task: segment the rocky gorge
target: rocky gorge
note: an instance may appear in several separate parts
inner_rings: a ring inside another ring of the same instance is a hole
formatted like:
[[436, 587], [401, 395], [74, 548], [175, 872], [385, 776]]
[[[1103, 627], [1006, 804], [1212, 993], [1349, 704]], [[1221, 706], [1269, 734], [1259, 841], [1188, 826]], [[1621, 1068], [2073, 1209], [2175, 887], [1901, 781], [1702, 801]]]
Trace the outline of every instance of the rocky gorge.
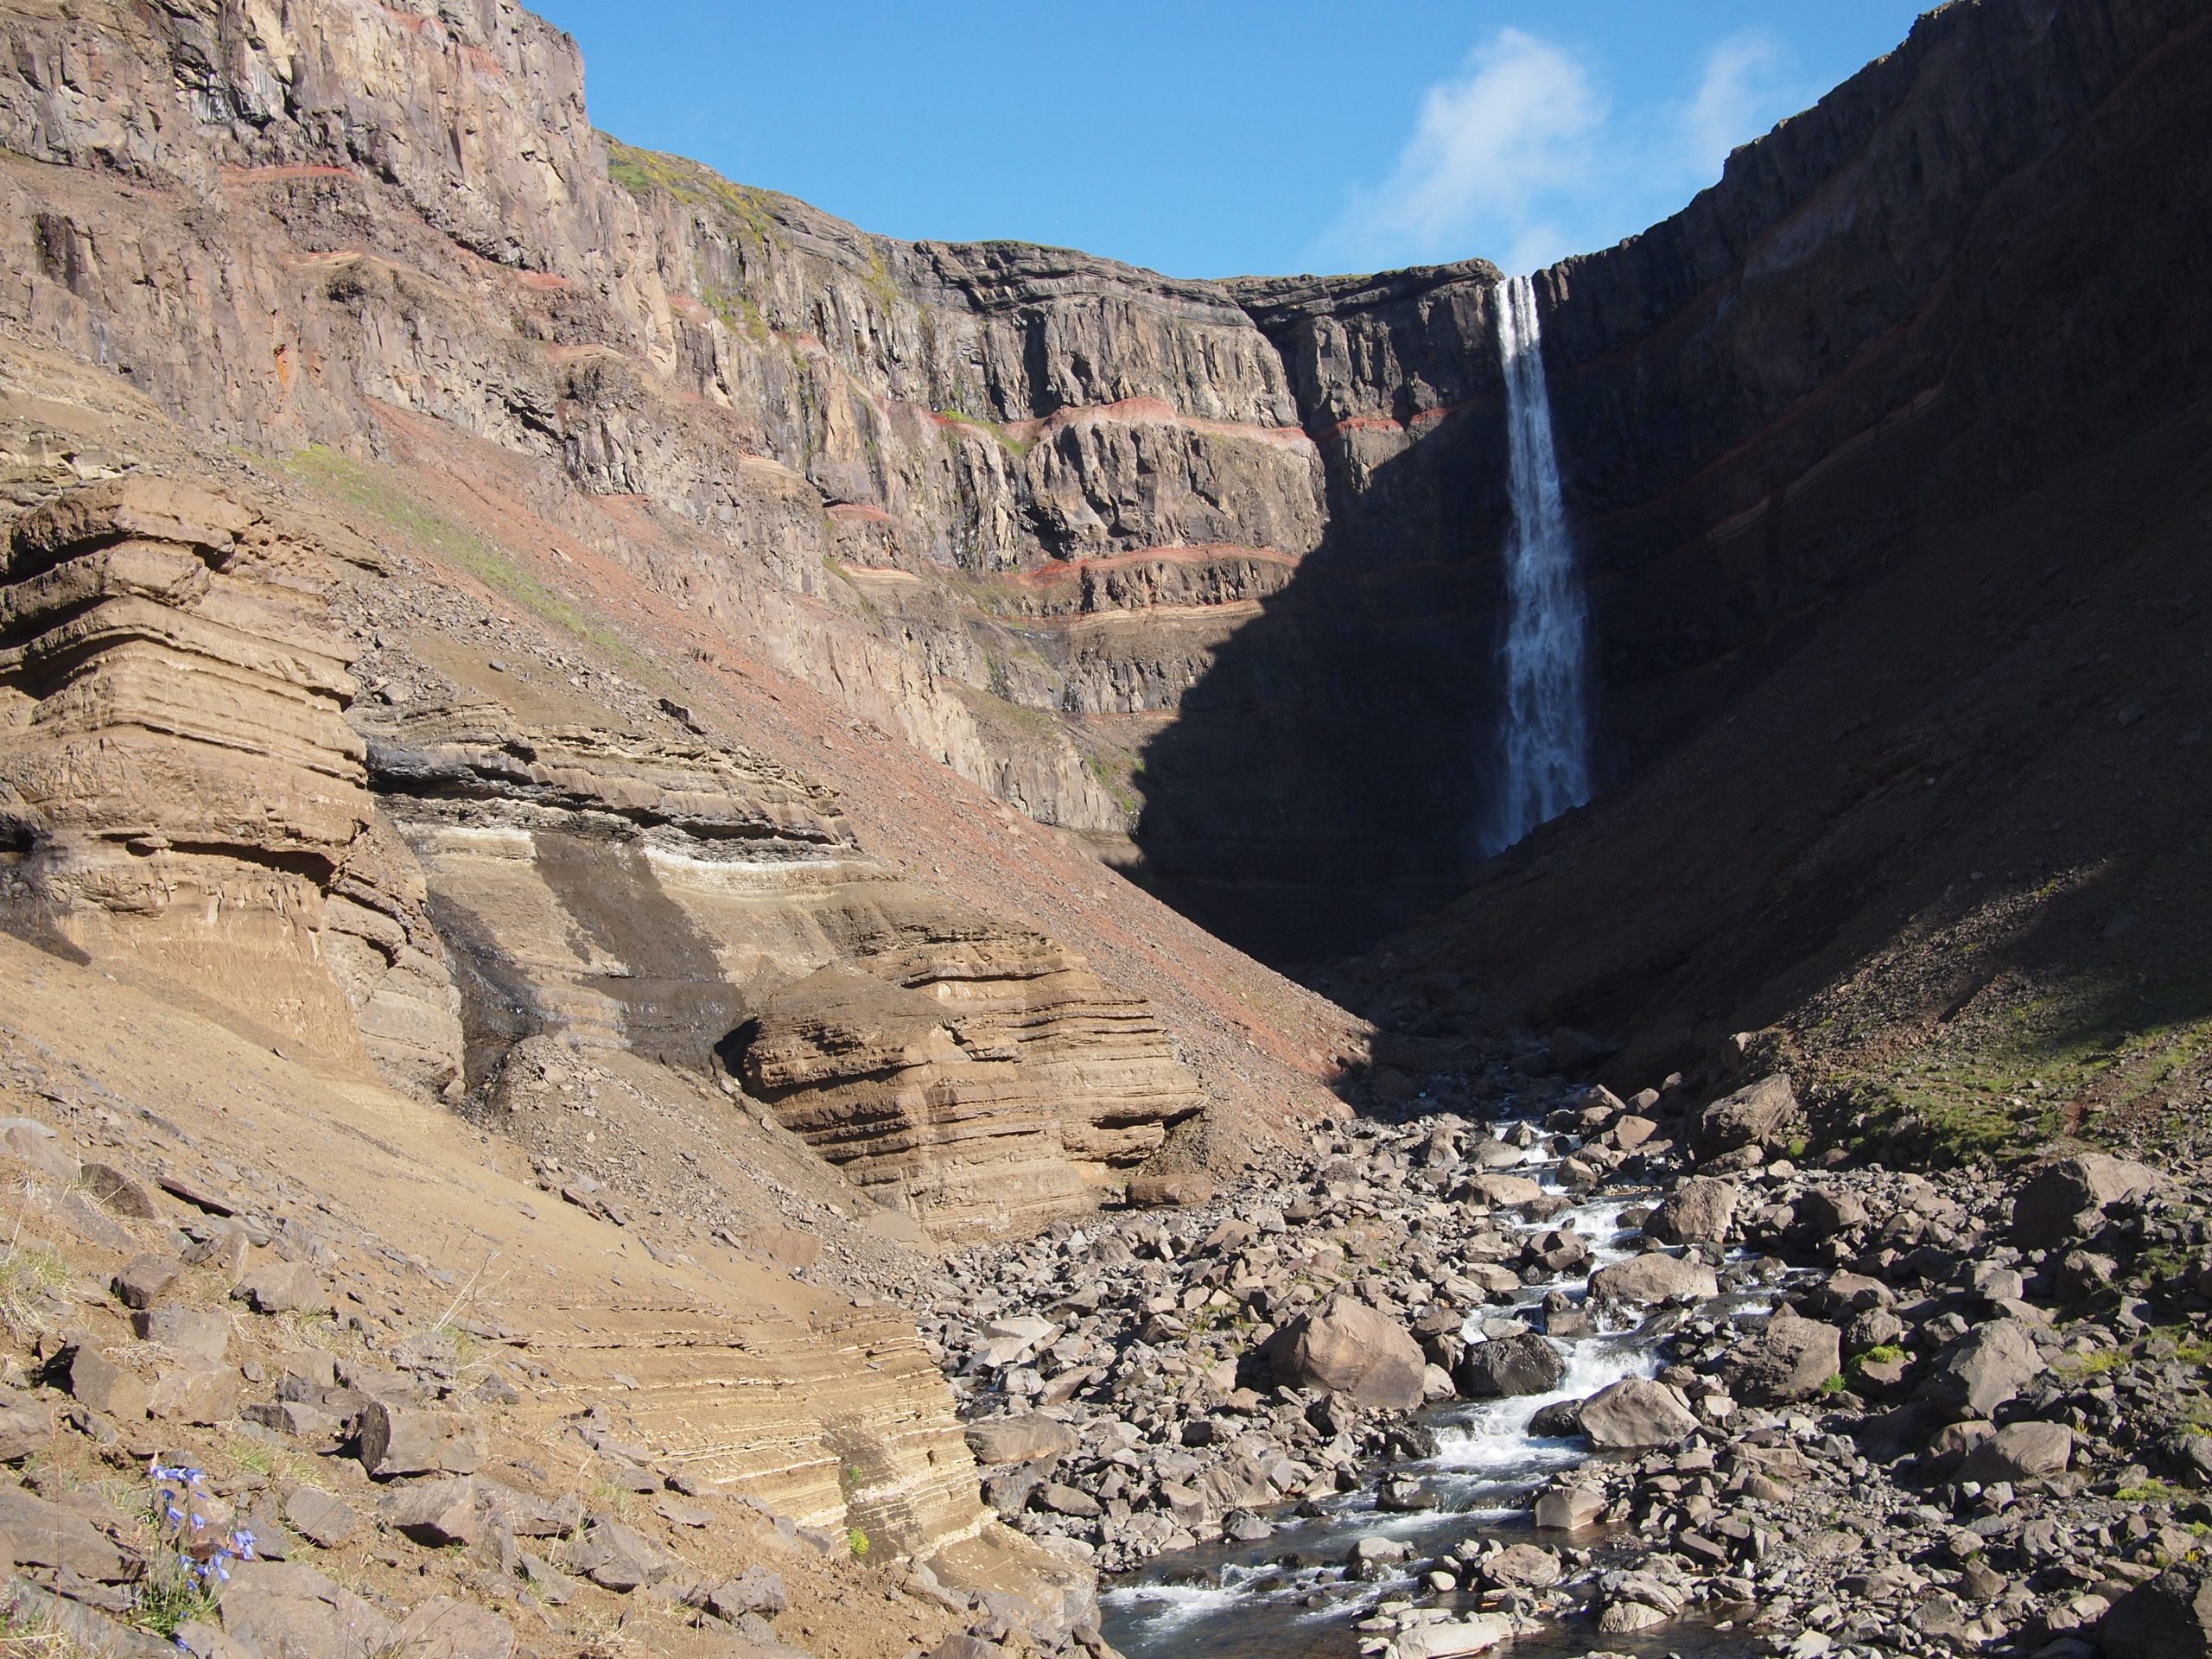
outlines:
[[1963, 0], [1756, 144], [1675, 219], [1521, 283], [1588, 618], [1593, 800], [1482, 859], [1494, 763], [1509, 450], [1496, 266], [1185, 282], [1061, 249], [893, 240], [593, 129], [576, 43], [507, 0], [0, 4], [0, 1654], [734, 1659], [1468, 1654], [2190, 1656], [2212, 1646], [2202, 1550], [2212, 1476], [2204, 811], [2205, 269], [2212, 22], [2183, 0]]

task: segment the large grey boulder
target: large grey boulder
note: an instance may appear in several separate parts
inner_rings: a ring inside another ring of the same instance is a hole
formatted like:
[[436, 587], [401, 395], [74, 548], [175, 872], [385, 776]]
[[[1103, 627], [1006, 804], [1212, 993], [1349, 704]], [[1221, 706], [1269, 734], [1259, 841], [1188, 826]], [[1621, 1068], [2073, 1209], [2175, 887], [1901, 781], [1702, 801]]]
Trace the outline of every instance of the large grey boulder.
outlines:
[[1694, 1176], [1684, 1180], [1645, 1221], [1644, 1233], [1663, 1243], [1682, 1245], [1725, 1243], [1738, 1205], [1738, 1190], [1734, 1183], [1717, 1178]]
[[1699, 1113], [1690, 1132], [1691, 1147], [1700, 1161], [1749, 1147], [1777, 1147], [1787, 1142], [1803, 1124], [1803, 1116], [1788, 1077], [1775, 1073], [1708, 1104]]
[[1041, 1415], [1022, 1414], [978, 1420], [966, 1425], [966, 1440], [978, 1463], [988, 1465], [1040, 1461], [1067, 1455], [1077, 1448], [1081, 1438], [1070, 1425]]
[[2177, 1564], [2121, 1597], [2105, 1615], [2094, 1631], [2102, 1659], [2212, 1659], [2212, 1562], [2199, 1560]]
[[1841, 1333], [1832, 1325], [1804, 1318], [1785, 1306], [1776, 1310], [1758, 1336], [1730, 1358], [1726, 1373], [1732, 1395], [1746, 1403], [1761, 1406], [1787, 1403], [1808, 1399], [1841, 1369]]
[[2025, 1325], [2015, 1319], [1999, 1319], [1980, 1325], [1942, 1352], [1924, 1368], [1916, 1396], [1947, 1414], [1952, 1421], [1988, 1417], [2043, 1372], [2045, 1364]]
[[1460, 1395], [1471, 1399], [1541, 1394], [1557, 1388], [1566, 1375], [1567, 1361], [1558, 1348], [1541, 1335], [1523, 1334], [1474, 1344], [1466, 1350], [1452, 1376]]
[[1654, 1251], [1599, 1269], [1590, 1276], [1590, 1293], [1599, 1300], [1645, 1307], [1680, 1297], [1707, 1300], [1719, 1293], [1714, 1269], [1700, 1262]]
[[1319, 1310], [1300, 1314], [1269, 1339], [1262, 1354], [1278, 1385], [1319, 1389], [1363, 1406], [1406, 1411], [1419, 1407], [1425, 1396], [1426, 1359], [1409, 1332], [1384, 1314], [1349, 1295], [1337, 1294]]
[[289, 1563], [246, 1562], [234, 1566], [220, 1601], [223, 1631], [251, 1652], [272, 1655], [375, 1655], [396, 1650], [401, 1629], [368, 1603], [311, 1567]]
[[2093, 1153], [2059, 1160], [2037, 1170], [2016, 1197], [2012, 1212], [2014, 1240], [2024, 1249], [2049, 1249], [2087, 1235], [2101, 1224], [2105, 1211], [2113, 1206], [2149, 1195], [2164, 1184], [2164, 1176], [2143, 1163]]
[[1699, 1423], [1675, 1391], [1655, 1381], [1631, 1377], [1608, 1386], [1582, 1402], [1581, 1429], [1595, 1447], [1610, 1450], [1640, 1450], [1677, 1445], [1696, 1430]]
[[2024, 1421], [2006, 1426], [1971, 1446], [1959, 1469], [1958, 1479], [1989, 1484], [1999, 1482], [2018, 1483], [2064, 1472], [2071, 1460], [2075, 1436], [2065, 1425], [2040, 1421]]

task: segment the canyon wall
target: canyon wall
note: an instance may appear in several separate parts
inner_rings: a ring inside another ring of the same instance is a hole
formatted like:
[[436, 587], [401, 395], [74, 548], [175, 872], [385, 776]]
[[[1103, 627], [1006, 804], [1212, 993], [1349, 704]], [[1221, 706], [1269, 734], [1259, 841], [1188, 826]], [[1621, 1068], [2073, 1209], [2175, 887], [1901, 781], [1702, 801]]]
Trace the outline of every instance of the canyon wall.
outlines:
[[[543, 464], [542, 505], [681, 607], [1041, 821], [1071, 829], [1215, 931], [1280, 961], [1313, 961], [1435, 907], [1468, 879], [1494, 762], [1504, 465], [1491, 266], [1480, 262], [1375, 276], [1180, 282], [1062, 250], [897, 242], [590, 130], [574, 43], [508, 3], [468, 9], [311, 7], [276, 25], [221, 7], [18, 9], [0, 85], [0, 176], [16, 240], [0, 308], [19, 328], [111, 366], [209, 432], [277, 454], [312, 442], [424, 466], [423, 421]], [[2203, 22], [2179, 0], [1975, 0], [1931, 13], [1900, 48], [1730, 160], [1722, 181], [1644, 235], [1538, 276], [1569, 513], [1589, 569], [1601, 780], [1633, 776], [1772, 670], [1838, 602], [1892, 561], [1928, 503], [1988, 497], [2055, 454], [2144, 422], [2196, 386], [2202, 345], [2179, 302], [2200, 272], [2190, 240], [2157, 232], [2190, 170], [2158, 165], [2196, 115], [2185, 58]], [[2029, 265], [2015, 247], [2063, 235], [2066, 257]]]

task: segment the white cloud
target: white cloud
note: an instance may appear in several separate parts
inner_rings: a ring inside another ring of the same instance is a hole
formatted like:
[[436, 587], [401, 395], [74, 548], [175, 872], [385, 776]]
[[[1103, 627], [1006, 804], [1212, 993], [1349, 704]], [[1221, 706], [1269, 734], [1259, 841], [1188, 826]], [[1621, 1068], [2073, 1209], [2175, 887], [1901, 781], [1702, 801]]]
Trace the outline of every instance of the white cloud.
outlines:
[[1700, 186], [1718, 180], [1729, 151], [1768, 130], [1777, 119], [1798, 106], [1800, 95], [1789, 79], [1787, 51], [1777, 38], [1761, 31], [1727, 36], [1707, 54], [1699, 88], [1676, 114], [1678, 149], [1686, 170]]
[[1457, 73], [1426, 89], [1414, 130], [1382, 184], [1357, 191], [1313, 250], [1319, 259], [1374, 268], [1488, 256], [1510, 271], [1529, 271], [1569, 254], [1608, 245], [1681, 207], [1694, 191], [1717, 180], [1726, 155], [1803, 102], [1782, 42], [1763, 31], [1730, 35], [1708, 48], [1696, 86], [1683, 98], [1617, 113], [1599, 67], [1563, 47], [1509, 27], [1471, 51]]

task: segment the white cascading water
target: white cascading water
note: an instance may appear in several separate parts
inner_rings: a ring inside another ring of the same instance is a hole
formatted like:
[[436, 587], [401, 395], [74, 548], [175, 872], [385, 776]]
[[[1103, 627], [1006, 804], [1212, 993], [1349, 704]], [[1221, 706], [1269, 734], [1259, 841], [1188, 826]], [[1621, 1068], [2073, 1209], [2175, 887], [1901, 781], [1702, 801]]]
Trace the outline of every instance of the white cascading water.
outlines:
[[1503, 652], [1505, 697], [1500, 791], [1490, 851], [1514, 845], [1539, 825], [1588, 800], [1590, 794], [1584, 675], [1586, 614], [1564, 517], [1533, 283], [1528, 277], [1514, 277], [1496, 292], [1498, 341], [1507, 391], [1509, 479], [1513, 522], [1505, 555], [1509, 618]]

